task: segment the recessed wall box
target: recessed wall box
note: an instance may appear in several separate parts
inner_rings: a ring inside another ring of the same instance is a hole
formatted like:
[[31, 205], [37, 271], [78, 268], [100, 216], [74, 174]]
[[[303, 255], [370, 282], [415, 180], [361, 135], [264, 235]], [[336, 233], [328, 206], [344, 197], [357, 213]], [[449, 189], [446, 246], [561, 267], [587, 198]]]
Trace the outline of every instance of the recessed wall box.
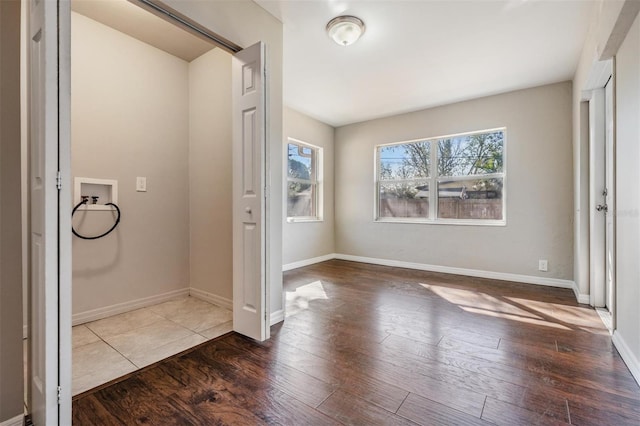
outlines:
[[106, 211], [115, 210], [114, 207], [105, 205], [107, 203], [118, 204], [118, 180], [88, 178], [84, 177], [74, 177], [74, 206], [81, 202], [83, 196], [88, 197], [88, 203], [79, 207], [78, 210], [102, 210]]

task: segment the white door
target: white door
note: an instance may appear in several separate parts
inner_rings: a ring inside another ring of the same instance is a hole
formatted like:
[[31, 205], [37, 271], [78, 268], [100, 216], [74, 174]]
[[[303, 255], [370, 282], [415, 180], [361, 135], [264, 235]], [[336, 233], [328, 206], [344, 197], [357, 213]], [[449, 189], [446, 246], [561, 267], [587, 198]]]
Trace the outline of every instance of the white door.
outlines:
[[258, 43], [234, 55], [232, 68], [233, 122], [233, 302], [233, 325], [236, 332], [261, 341], [269, 337], [267, 310], [265, 201], [266, 171], [266, 113], [264, 44]]
[[[69, 56], [70, 38], [69, 25], [70, 15], [69, 2], [29, 0], [29, 173], [30, 217], [29, 223], [30, 301], [30, 372], [28, 385], [31, 393], [31, 414], [34, 425], [71, 424], [70, 371], [71, 334], [70, 323], [70, 242], [70, 235], [61, 236], [69, 227], [70, 217], [60, 217], [60, 201], [69, 200], [69, 188], [61, 192], [58, 187], [58, 171], [61, 167], [68, 171], [69, 139]], [[68, 256], [60, 256], [61, 247]]]
[[605, 193], [605, 246], [605, 306], [613, 315], [615, 299], [615, 202], [615, 153], [614, 134], [613, 89], [614, 83], [612, 77], [605, 87]]
[[[613, 314], [615, 299], [615, 157], [613, 80], [610, 76], [604, 87], [593, 90], [589, 103], [590, 109], [589, 123], [590, 129], [590, 246], [590, 304], [597, 308], [605, 308]], [[615, 316], [611, 315], [611, 329], [615, 328]]]
[[605, 239], [605, 176], [605, 109], [604, 88], [593, 89], [589, 105], [589, 124], [590, 128], [589, 139], [589, 178], [590, 254], [590, 304], [595, 307], [605, 307]]

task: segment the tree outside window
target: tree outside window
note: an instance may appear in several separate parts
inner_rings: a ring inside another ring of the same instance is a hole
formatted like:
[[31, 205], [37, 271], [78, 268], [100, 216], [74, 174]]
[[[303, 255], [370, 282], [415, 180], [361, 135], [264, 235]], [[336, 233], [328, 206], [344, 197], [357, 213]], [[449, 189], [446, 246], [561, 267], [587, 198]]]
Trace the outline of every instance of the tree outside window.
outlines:
[[504, 223], [504, 202], [503, 189], [505, 177], [504, 151], [506, 129], [494, 130], [379, 146], [376, 148], [377, 158], [377, 219], [382, 220], [467, 222], [472, 221], [500, 224]]
[[308, 220], [320, 220], [321, 216], [319, 210], [320, 202], [319, 173], [321, 157], [321, 148], [290, 139], [287, 148], [288, 161], [287, 162], [287, 219], [294, 221], [297, 219]]

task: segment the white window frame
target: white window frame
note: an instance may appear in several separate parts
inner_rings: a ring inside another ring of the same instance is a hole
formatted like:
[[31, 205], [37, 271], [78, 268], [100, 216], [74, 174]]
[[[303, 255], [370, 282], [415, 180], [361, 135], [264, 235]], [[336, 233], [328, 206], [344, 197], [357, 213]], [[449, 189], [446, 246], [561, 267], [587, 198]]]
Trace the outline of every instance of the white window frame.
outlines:
[[[374, 222], [383, 223], [402, 223], [448, 225], [489, 226], [507, 226], [507, 220], [507, 141], [507, 127], [496, 128], [466, 132], [383, 144], [379, 144], [374, 147], [374, 216]], [[437, 144], [439, 140], [464, 136], [495, 132], [503, 132], [503, 145], [502, 149], [503, 167], [503, 172], [490, 174], [458, 176], [437, 176], [437, 160], [438, 153]], [[473, 179], [478, 177], [485, 178], [502, 178], [503, 182], [502, 193], [502, 219], [498, 220], [478, 219], [466, 219], [438, 218], [438, 196], [437, 192], [438, 184], [443, 181], [463, 181]], [[380, 183], [406, 182], [410, 181], [427, 181], [429, 186], [429, 218], [403, 218], [379, 217], [380, 205]], [[425, 178], [398, 180], [381, 180], [380, 175], [381, 171], [379, 153], [379, 148], [384, 147], [409, 144], [419, 142], [430, 142], [430, 162], [429, 177]]]
[[[289, 223], [298, 223], [319, 222], [323, 222], [323, 171], [324, 167], [323, 154], [323, 148], [294, 138], [288, 137], [286, 143], [285, 150], [285, 159], [284, 163], [285, 167], [285, 188], [284, 199], [285, 203], [284, 210], [287, 215], [286, 220]], [[288, 216], [288, 186], [289, 182], [293, 182], [308, 183], [316, 187], [315, 196], [316, 216], [296, 216], [292, 217]], [[315, 150], [315, 167], [316, 173], [315, 180], [309, 180], [290, 178], [288, 175], [288, 148], [290, 144], [298, 145]]]

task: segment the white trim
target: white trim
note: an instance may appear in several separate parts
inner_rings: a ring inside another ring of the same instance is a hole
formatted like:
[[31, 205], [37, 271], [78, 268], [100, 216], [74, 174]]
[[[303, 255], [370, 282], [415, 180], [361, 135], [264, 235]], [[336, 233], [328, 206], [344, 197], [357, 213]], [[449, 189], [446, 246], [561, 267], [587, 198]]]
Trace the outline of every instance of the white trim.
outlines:
[[357, 256], [341, 254], [336, 254], [335, 259], [366, 263], [427, 271], [454, 274], [508, 281], [547, 286], [574, 289], [575, 283], [569, 280], [524, 275], [471, 269], [443, 266], [401, 261]]
[[577, 283], [573, 282], [572, 289], [573, 291], [575, 296], [578, 303], [583, 304], [590, 304], [590, 296], [587, 294], [581, 294], [578, 286]]
[[167, 301], [177, 298], [189, 296], [190, 292], [189, 288], [185, 288], [161, 294], [144, 298], [129, 301], [79, 313], [73, 314], [72, 323], [73, 326], [127, 312]]
[[[365, 263], [419, 270], [470, 276], [493, 279], [504, 281], [511, 281], [529, 284], [566, 288], [570, 289], [574, 292], [577, 302], [581, 304], [589, 304], [589, 295], [582, 294], [574, 281], [570, 280], [559, 279], [517, 274], [488, 271], [435, 265], [359, 256], [336, 253], [330, 254], [283, 265], [283, 272], [318, 263], [334, 259]], [[274, 316], [275, 312], [272, 315], [272, 326]]]
[[15, 417], [4, 421], [5, 422], [0, 423], [0, 426], [22, 426], [24, 421], [24, 414], [21, 414]]
[[582, 90], [582, 94], [581, 101], [586, 101], [591, 100], [592, 90], [605, 87], [606, 84], [613, 72], [613, 60], [611, 59], [601, 61], [597, 61], [593, 62], [586, 81]]
[[270, 313], [270, 324], [271, 326], [280, 322], [284, 321], [285, 315], [284, 309], [283, 309]]
[[28, 334], [28, 326], [29, 325], [25, 324], [23, 326], [23, 339], [27, 339], [29, 337]]
[[231, 310], [233, 309], [233, 300], [231, 299], [225, 298], [203, 290], [197, 289], [193, 287], [189, 289], [189, 295], [196, 298], [213, 304], [226, 309]]
[[337, 258], [338, 254], [333, 253], [325, 255], [316, 257], [299, 261], [298, 261], [283, 265], [282, 268], [283, 272], [318, 263], [330, 260]]
[[614, 345], [620, 354], [623, 360], [629, 369], [634, 378], [639, 385], [640, 383], [640, 362], [633, 352], [631, 350], [626, 343], [624, 339], [617, 330], [613, 332], [612, 340]]

